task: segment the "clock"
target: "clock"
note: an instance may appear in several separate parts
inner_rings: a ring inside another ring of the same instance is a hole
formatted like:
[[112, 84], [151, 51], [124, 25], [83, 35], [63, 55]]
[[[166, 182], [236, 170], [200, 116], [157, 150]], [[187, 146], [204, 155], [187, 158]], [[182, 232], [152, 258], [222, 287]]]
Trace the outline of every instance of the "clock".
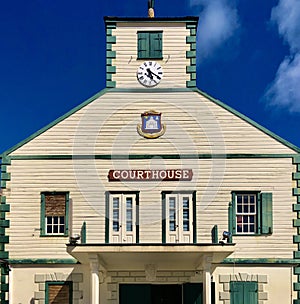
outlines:
[[146, 87], [153, 87], [159, 84], [163, 77], [163, 70], [161, 66], [157, 62], [153, 61], [146, 61], [138, 68], [137, 73], [137, 78], [140, 84], [141, 84]]

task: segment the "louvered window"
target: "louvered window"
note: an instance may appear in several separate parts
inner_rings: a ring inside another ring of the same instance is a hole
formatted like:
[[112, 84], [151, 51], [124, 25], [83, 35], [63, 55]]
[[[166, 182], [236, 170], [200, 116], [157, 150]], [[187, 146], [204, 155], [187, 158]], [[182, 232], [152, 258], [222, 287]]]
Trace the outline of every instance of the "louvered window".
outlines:
[[48, 304], [71, 304], [72, 302], [72, 282], [68, 281], [64, 282], [54, 282], [50, 281], [52, 282], [46, 282], [46, 296], [45, 303]]
[[41, 226], [42, 235], [68, 235], [68, 212], [69, 194], [65, 192], [46, 192], [42, 194], [42, 201], [41, 220], [42, 228]]
[[138, 32], [138, 59], [162, 59], [163, 55], [162, 50], [162, 33], [161, 31], [157, 32], [156, 31], [154, 32]]

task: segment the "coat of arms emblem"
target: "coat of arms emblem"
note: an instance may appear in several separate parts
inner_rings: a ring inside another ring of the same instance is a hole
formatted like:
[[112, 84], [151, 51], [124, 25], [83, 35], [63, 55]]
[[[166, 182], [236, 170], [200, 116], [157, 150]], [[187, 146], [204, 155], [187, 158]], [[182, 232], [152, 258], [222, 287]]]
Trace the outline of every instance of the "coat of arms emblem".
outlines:
[[146, 138], [157, 138], [161, 136], [165, 133], [166, 127], [161, 121], [161, 115], [163, 114], [152, 110], [151, 111], [147, 111], [141, 114], [142, 124], [138, 124], [137, 128], [138, 134]]

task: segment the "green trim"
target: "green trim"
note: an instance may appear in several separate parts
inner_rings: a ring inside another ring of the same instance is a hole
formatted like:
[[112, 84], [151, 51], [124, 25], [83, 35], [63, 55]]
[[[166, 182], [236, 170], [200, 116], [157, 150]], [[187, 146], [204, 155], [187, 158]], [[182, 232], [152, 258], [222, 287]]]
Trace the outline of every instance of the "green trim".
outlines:
[[139, 221], [139, 204], [140, 194], [138, 191], [136, 194], [136, 242], [138, 245], [139, 241], [139, 226], [140, 228]]
[[107, 160], [126, 159], [151, 159], [157, 157], [164, 159], [249, 159], [282, 158], [292, 158], [294, 154], [134, 154], [104, 155], [100, 155], [95, 155], [15, 155], [11, 156], [12, 160], [61, 160], [84, 159], [103, 159]]
[[1, 167], [4, 165], [11, 165], [11, 160], [10, 156], [8, 156], [3, 153], [2, 155], [0, 154], [1, 163]]
[[[69, 234], [69, 192], [67, 191], [53, 191], [51, 192], [47, 191], [43, 191], [45, 192], [41, 192], [41, 199], [40, 220], [40, 237], [52, 237], [50, 238], [57, 237], [67, 237]], [[65, 230], [63, 234], [47, 234], [46, 231], [46, 221], [45, 208], [45, 195], [47, 194], [51, 195], [60, 194], [64, 194], [66, 199], [65, 218]]]
[[8, 156], [8, 155], [24, 145], [33, 139], [42, 134], [54, 126], [70, 116], [78, 111], [98, 98], [99, 98], [109, 91], [108, 89], [103, 89], [103, 90], [93, 96], [82, 103], [65, 114], [52, 122], [30, 136], [16, 145], [11, 148], [7, 150], [1, 155], [0, 156], [2, 159], [2, 164], [10, 165], [11, 163], [10, 158], [12, 157]]
[[192, 88], [196, 87], [196, 81], [194, 80], [190, 80], [192, 81], [186, 81], [186, 85], [188, 88]]
[[2, 181], [1, 179], [0, 184], [0, 188], [5, 189], [6, 187], [6, 181]]
[[295, 155], [293, 159], [293, 164], [300, 164], [300, 154], [296, 155]]
[[3, 244], [7, 243], [5, 244], [9, 243], [9, 236], [5, 235], [4, 236], [0, 236], [0, 243], [5, 243]]
[[0, 176], [1, 180], [10, 181], [11, 177], [10, 173], [2, 172], [1, 173], [1, 178]]
[[45, 304], [49, 304], [49, 286], [54, 285], [67, 285], [69, 288], [69, 299], [68, 304], [72, 304], [73, 302], [73, 282], [71, 281], [46, 281], [45, 284]]
[[196, 51], [194, 50], [190, 50], [192, 51], [186, 51], [186, 58], [195, 58], [196, 56]]
[[0, 203], [2, 204], [6, 204], [6, 196], [0, 196]]
[[116, 57], [116, 51], [107, 50], [106, 53], [106, 57], [109, 58], [115, 59]]
[[188, 44], [192, 43], [196, 43], [196, 36], [187, 36], [186, 39], [186, 43]]
[[140, 191], [106, 191], [105, 194], [105, 242], [106, 244], [110, 244], [109, 232], [110, 228], [109, 224], [110, 214], [110, 195], [119, 194], [129, 195], [132, 194], [136, 196], [136, 240], [135, 244], [139, 243], [139, 195]]
[[116, 73], [116, 66], [107, 66], [106, 70], [107, 68], [107, 73], [112, 73], [112, 74]]
[[293, 188], [293, 196], [299, 196], [300, 194], [300, 188]]
[[300, 227], [300, 219], [293, 219], [293, 227]]
[[293, 173], [293, 180], [300, 180], [300, 172], [295, 172], [297, 173]]
[[212, 241], [213, 244], [215, 244], [219, 243], [218, 234], [218, 226], [216, 225], [215, 224], [211, 231]]
[[[231, 113], [238, 117], [247, 122], [253, 126], [267, 135], [268, 135], [279, 142], [283, 144], [289, 148], [299, 153], [300, 153], [300, 148], [291, 143], [290, 143], [272, 132], [264, 127], [260, 125], [251, 119], [237, 111], [220, 101], [210, 96], [197, 88], [194, 91], [207, 98], [211, 101], [220, 106]], [[300, 156], [292, 156], [297, 158]]]
[[112, 88], [116, 87], [116, 82], [114, 81], [106, 81], [106, 87], [108, 88]]
[[75, 259], [69, 258], [71, 259], [37, 259], [33, 258], [33, 259], [28, 258], [26, 259], [10, 259], [8, 260], [10, 264], [14, 265], [23, 264], [78, 264], [79, 262]]
[[0, 212], [10, 212], [10, 205], [6, 204], [0, 204]]
[[107, 34], [106, 41], [108, 44], [115, 44], [116, 42], [116, 36], [108, 35]]
[[8, 220], [2, 220], [4, 219], [0, 220], [0, 226], [3, 228], [9, 228], [10, 224], [10, 221]]
[[166, 224], [167, 226], [166, 216], [167, 212], [166, 207], [167, 209], [166, 200], [166, 195], [169, 194], [192, 194], [192, 201], [193, 221], [192, 225], [193, 233], [193, 244], [197, 244], [197, 225], [196, 216], [197, 212], [196, 207], [196, 191], [190, 190], [186, 190], [181, 191], [163, 191], [161, 192], [162, 198], [162, 242], [163, 244], [167, 244], [166, 239]]
[[193, 230], [193, 243], [196, 244], [197, 244], [197, 218], [196, 214], [197, 216], [196, 197], [196, 191], [193, 191], [192, 197], [193, 203], [193, 224], [192, 222]]
[[267, 258], [255, 258], [251, 259], [243, 258], [225, 258], [221, 264], [281, 264], [292, 265], [296, 265], [300, 263], [300, 259], [287, 259]]
[[190, 65], [192, 66], [187, 66], [186, 68], [186, 72], [189, 73], [196, 73], [196, 66], [194, 65]]

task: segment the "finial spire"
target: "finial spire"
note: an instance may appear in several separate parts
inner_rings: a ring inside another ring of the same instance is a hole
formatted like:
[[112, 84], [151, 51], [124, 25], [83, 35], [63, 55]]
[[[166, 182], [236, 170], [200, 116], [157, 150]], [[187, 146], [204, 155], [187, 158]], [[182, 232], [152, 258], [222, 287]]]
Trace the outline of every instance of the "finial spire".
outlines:
[[148, 17], [150, 18], [154, 18], [154, 0], [148, 0]]

